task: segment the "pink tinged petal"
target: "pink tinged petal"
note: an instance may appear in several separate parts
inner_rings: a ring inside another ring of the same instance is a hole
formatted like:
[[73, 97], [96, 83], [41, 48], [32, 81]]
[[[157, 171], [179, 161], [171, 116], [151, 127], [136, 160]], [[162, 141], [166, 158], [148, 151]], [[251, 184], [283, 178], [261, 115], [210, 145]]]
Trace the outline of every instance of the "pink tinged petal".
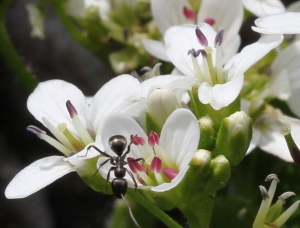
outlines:
[[192, 112], [188, 110], [184, 109], [177, 109], [171, 114], [164, 125], [162, 129], [160, 140], [160, 147], [164, 162], [168, 167], [175, 167], [179, 169], [182, 169], [188, 165], [193, 157], [198, 145], [200, 134], [199, 125], [197, 120]]
[[285, 8], [283, 4], [280, 0], [262, 0], [264, 1], [258, 0], [242, 0], [244, 7], [255, 15], [259, 17], [260, 17], [273, 14], [283, 13], [285, 10]]
[[[194, 77], [196, 75], [194, 66], [192, 61], [191, 56], [187, 55], [188, 51], [192, 49], [204, 49], [204, 47], [199, 43], [197, 38], [195, 34], [196, 25], [182, 25], [180, 26], [176, 26], [169, 28], [166, 32], [164, 37], [166, 48], [167, 54], [171, 61], [184, 75]], [[198, 26], [202, 32], [205, 36], [208, 42], [208, 46], [213, 47], [216, 34], [215, 30], [209, 25], [205, 23], [198, 24]], [[202, 66], [202, 58], [196, 58]], [[213, 61], [215, 58], [215, 52], [213, 52], [212, 54]]]
[[154, 145], [155, 147], [155, 143], [156, 144], [160, 145], [159, 144], [160, 139], [158, 134], [152, 130], [151, 130], [150, 134], [148, 138], [148, 144], [153, 147]]
[[186, 173], [189, 168], [189, 166], [185, 166], [187, 167], [182, 168], [179, 172], [177, 176], [173, 179], [172, 179], [170, 183], [164, 183], [157, 186], [151, 188], [150, 190], [156, 192], [162, 192], [167, 191], [177, 186], [181, 181], [184, 177]]
[[189, 21], [182, 12], [182, 9], [186, 6], [189, 8], [191, 8], [187, 0], [152, 0], [151, 3], [151, 10], [153, 17], [153, 18], [157, 25], [162, 35], [163, 34], [164, 34], [167, 29], [172, 26], [176, 25], [185, 24], [189, 22]]
[[163, 171], [166, 177], [167, 177], [172, 180], [178, 175], [179, 171], [175, 169], [171, 168], [165, 168]]
[[217, 84], [213, 86], [209, 85], [208, 83], [204, 82], [199, 86], [198, 93], [199, 100], [204, 104], [210, 104], [215, 110], [219, 110], [222, 108], [227, 106], [233, 102], [237, 97], [242, 89], [244, 76], [243, 75], [239, 75], [230, 81], [223, 84]]
[[160, 173], [162, 170], [162, 161], [159, 157], [155, 156], [154, 157], [152, 161], [150, 166], [150, 170], [153, 172]]
[[[123, 135], [126, 139], [128, 144], [130, 141], [130, 135], [137, 135], [142, 138], [148, 138], [144, 131], [137, 122], [126, 114], [114, 113], [107, 117], [104, 121], [101, 131], [101, 136], [102, 140], [106, 153], [116, 156], [109, 146], [108, 142], [110, 137], [114, 135]], [[129, 156], [131, 156], [136, 158], [143, 157], [145, 158], [149, 156], [154, 156], [153, 148], [146, 144], [143, 146], [139, 146], [131, 145]]]
[[260, 33], [267, 34], [299, 34], [300, 32], [300, 13], [296, 12], [288, 12], [279, 14], [273, 15], [271, 15], [260, 18], [259, 18], [254, 22], [257, 27], [252, 27], [253, 30]]
[[142, 147], [145, 143], [145, 140], [143, 138], [136, 135], [131, 135], [130, 137], [130, 141], [135, 145], [142, 145]]
[[[102, 87], [96, 94], [90, 106], [88, 118], [90, 123], [92, 123], [93, 129], [96, 134], [100, 133], [100, 129], [104, 119], [108, 116], [115, 112], [119, 112], [123, 113], [127, 111], [141, 100], [141, 89], [140, 82], [136, 79], [129, 75], [121, 75], [111, 80]], [[131, 114], [135, 116], [134, 110]]]
[[148, 53], [149, 53], [153, 56], [161, 60], [168, 62], [170, 62], [170, 60], [166, 53], [166, 51], [165, 46], [163, 42], [149, 39], [143, 39], [143, 43], [144, 47]]
[[246, 70], [263, 57], [269, 52], [280, 44], [283, 40], [283, 36], [281, 35], [266, 35], [262, 37], [256, 42], [243, 48], [241, 52], [234, 56], [224, 67], [224, 71], [227, 75], [227, 81], [231, 80], [232, 77], [243, 74]]
[[28, 109], [34, 117], [38, 120], [43, 123], [42, 118], [46, 118], [55, 126], [56, 126], [62, 123], [66, 123], [69, 129], [73, 134], [78, 135], [73, 125], [68, 111], [66, 107], [66, 103], [69, 99], [71, 101], [74, 107], [76, 107], [79, 116], [83, 124], [87, 127], [87, 122], [85, 118], [87, 111], [88, 105], [83, 94], [77, 87], [70, 83], [60, 80], [51, 80], [44, 82], [40, 83], [29, 97], [27, 103]]
[[65, 158], [62, 156], [53, 156], [49, 157], [43, 158], [34, 162], [25, 168], [16, 175], [6, 188], [5, 192], [5, 196], [10, 199], [19, 198], [23, 198], [28, 196], [36, 192], [45, 187], [66, 174], [75, 171], [75, 168], [71, 166], [71, 164], [62, 160]]
[[189, 20], [190, 20], [194, 22], [196, 19], [196, 15], [192, 10], [185, 6], [183, 8], [183, 13], [188, 21]]

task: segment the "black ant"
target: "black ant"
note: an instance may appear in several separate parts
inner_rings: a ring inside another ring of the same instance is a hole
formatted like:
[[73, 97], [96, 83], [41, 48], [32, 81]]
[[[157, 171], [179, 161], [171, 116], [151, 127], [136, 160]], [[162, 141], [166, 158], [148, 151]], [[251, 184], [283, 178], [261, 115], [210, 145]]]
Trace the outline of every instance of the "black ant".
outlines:
[[[110, 172], [114, 170], [115, 177], [112, 181], [112, 190], [115, 196], [120, 199], [124, 199], [129, 209], [132, 218], [135, 224], [139, 227], [139, 226], [132, 215], [131, 210], [128, 203], [124, 197], [127, 189], [127, 180], [124, 178], [127, 172], [130, 176], [134, 182], [135, 186], [135, 192], [137, 188], [137, 184], [135, 179], [131, 171], [124, 167], [124, 165], [140, 161], [145, 162], [144, 158], [138, 158], [134, 160], [126, 162], [125, 160], [126, 156], [130, 151], [130, 148], [136, 136], [132, 139], [128, 146], [127, 145], [127, 141], [125, 137], [121, 135], [113, 135], [109, 140], [109, 145], [113, 152], [117, 154], [117, 156], [111, 156], [106, 153], [101, 151], [100, 149], [93, 145], [91, 145], [87, 148], [87, 152], [91, 148], [93, 148], [99, 152], [99, 153], [109, 158], [101, 164], [94, 175], [96, 175], [102, 166], [109, 161], [113, 166], [109, 169], [106, 180], [106, 188], [107, 190], [108, 183], [110, 176]], [[126, 153], [124, 151], [127, 146]]]

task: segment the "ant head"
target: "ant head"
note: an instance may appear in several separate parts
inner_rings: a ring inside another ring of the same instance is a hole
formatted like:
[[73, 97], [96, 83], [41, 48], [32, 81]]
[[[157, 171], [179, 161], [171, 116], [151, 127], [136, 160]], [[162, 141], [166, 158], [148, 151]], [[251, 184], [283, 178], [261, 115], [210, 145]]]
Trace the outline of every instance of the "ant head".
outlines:
[[112, 136], [109, 140], [109, 145], [113, 152], [114, 152], [119, 156], [121, 156], [127, 145], [127, 141], [125, 137], [121, 135], [116, 135]]

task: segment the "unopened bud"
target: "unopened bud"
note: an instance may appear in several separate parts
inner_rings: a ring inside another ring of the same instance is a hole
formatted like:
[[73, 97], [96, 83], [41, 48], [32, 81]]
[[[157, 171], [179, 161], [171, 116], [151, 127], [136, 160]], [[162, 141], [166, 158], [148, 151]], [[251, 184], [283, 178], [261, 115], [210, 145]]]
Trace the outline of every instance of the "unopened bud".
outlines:
[[216, 139], [216, 132], [214, 128], [214, 124], [212, 120], [209, 116], [205, 116], [198, 120], [198, 121], [200, 125], [200, 135], [201, 135], [199, 144], [199, 148], [210, 150], [214, 148]]
[[249, 146], [252, 136], [252, 119], [245, 114], [245, 113], [241, 111], [233, 114], [222, 121], [221, 126], [219, 130], [216, 142], [216, 147], [214, 151], [214, 155], [218, 155], [222, 154], [227, 158], [231, 166], [234, 166], [240, 163], [245, 155]]
[[215, 192], [226, 186], [229, 180], [231, 174], [231, 170], [229, 161], [223, 155], [219, 155], [211, 160], [210, 171], [205, 181], [205, 186], [204, 184], [205, 191], [210, 192]]
[[149, 93], [147, 103], [149, 116], [150, 115], [154, 121], [158, 126], [162, 127], [169, 115], [179, 107], [176, 97], [172, 90], [170, 88], [166, 87], [153, 86], [150, 90]]

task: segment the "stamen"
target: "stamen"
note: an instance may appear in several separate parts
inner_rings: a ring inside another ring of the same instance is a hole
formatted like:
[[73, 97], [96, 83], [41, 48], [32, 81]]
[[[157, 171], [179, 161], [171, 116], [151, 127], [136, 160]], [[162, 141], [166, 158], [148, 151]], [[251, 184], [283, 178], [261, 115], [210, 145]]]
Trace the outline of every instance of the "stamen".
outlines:
[[159, 157], [155, 156], [152, 161], [151, 164], [150, 169], [153, 173], [154, 172], [160, 173], [162, 169], [162, 161]]
[[67, 158], [69, 155], [70, 150], [62, 144], [56, 140], [46, 134], [46, 132], [34, 126], [31, 125], [26, 128], [26, 129], [32, 133], [33, 133], [41, 139], [45, 140], [48, 143], [54, 147], [58, 150], [62, 152]]
[[[147, 173], [147, 169], [142, 166], [139, 162], [131, 162], [133, 163], [128, 163], [129, 166], [133, 173], [137, 173], [137, 171], [143, 172]], [[130, 162], [136, 159], [132, 157], [127, 157], [127, 161]]]
[[[204, 79], [204, 77], [201, 69], [196, 58], [195, 58], [193, 54], [192, 53], [191, 59], [192, 57], [192, 62], [195, 70], [195, 74], [198, 79], [202, 82]], [[198, 51], [200, 51], [199, 49]]]
[[48, 119], [47, 119], [43, 117], [43, 119], [42, 117], [43, 122], [48, 129], [54, 136], [54, 137], [64, 145], [70, 149], [71, 151], [75, 151], [75, 148], [73, 146], [61, 131], [60, 131], [53, 125], [52, 124]]
[[75, 108], [71, 103], [69, 100], [66, 103], [67, 108], [69, 113], [72, 120], [72, 122], [80, 138], [83, 142], [86, 146], [87, 145], [94, 142], [94, 141], [79, 118], [77, 112]]
[[70, 115], [71, 119], [73, 119], [74, 115], [78, 115], [78, 114], [75, 108], [71, 103], [69, 99], [66, 103], [66, 106]]
[[286, 192], [284, 193], [277, 198], [283, 202], [283, 204], [285, 204], [285, 200], [291, 196], [295, 195], [295, 193], [293, 192]]
[[217, 46], [221, 46], [223, 38], [224, 32], [224, 30], [220, 30], [217, 34], [215, 38], [215, 43], [214, 47], [216, 48]]
[[178, 175], [179, 171], [175, 169], [171, 168], [165, 168], [163, 171], [165, 176], [172, 180], [173, 179]]
[[277, 176], [276, 174], [271, 174], [267, 176], [265, 180], [266, 182], [272, 180], [276, 180], [279, 184], [280, 181]]
[[155, 145], [155, 144], [159, 145], [159, 143], [160, 139], [158, 134], [152, 130], [151, 130], [150, 134], [148, 138], [148, 144], [152, 147], [156, 146]]
[[300, 200], [298, 200], [283, 213], [272, 223], [276, 224], [279, 227], [281, 227], [290, 217], [296, 210], [299, 206], [300, 202]]
[[265, 200], [269, 199], [269, 196], [267, 191], [265, 187], [263, 186], [259, 186], [260, 191], [263, 198], [263, 200]]
[[197, 58], [199, 56], [200, 52], [200, 50], [197, 50], [197, 51], [194, 49], [190, 49], [188, 52], [188, 56], [189, 54], [193, 55], [194, 58]]
[[202, 46], [208, 46], [208, 42], [207, 39], [198, 26], [197, 27], [195, 31], [197, 37], [199, 42]]
[[140, 179], [141, 177], [146, 184], [146, 185], [153, 186], [157, 184], [144, 172], [139, 172], [138, 170], [138, 174], [140, 177]]
[[138, 146], [139, 145], [143, 146], [145, 144], [145, 140], [143, 138], [136, 135], [132, 135], [131, 134], [130, 139], [133, 144]]
[[84, 149], [85, 145], [80, 141], [74, 137], [67, 127], [67, 125], [65, 124], [60, 124], [59, 126], [58, 124], [58, 129], [62, 132], [73, 146], [76, 149], [74, 150], [78, 152]]
[[202, 22], [204, 22], [212, 26], [215, 24], [215, 20], [212, 18], [207, 18]]
[[185, 6], [184, 5], [183, 12], [184, 16], [185, 14], [186, 19], [190, 20], [194, 22], [196, 21], [196, 14], [190, 9]]
[[211, 85], [213, 85], [213, 83], [211, 75], [208, 64], [207, 59], [207, 53], [203, 50], [201, 50], [202, 59], [203, 71], [203, 76], [205, 81]]

